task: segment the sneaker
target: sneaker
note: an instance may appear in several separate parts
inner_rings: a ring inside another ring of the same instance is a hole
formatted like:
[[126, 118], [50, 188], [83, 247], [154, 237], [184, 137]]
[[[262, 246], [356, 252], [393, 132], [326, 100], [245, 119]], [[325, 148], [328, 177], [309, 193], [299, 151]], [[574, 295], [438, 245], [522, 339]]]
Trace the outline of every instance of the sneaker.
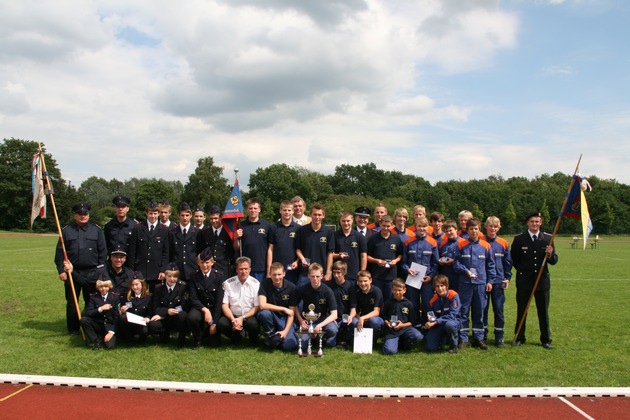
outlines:
[[478, 348], [482, 350], [489, 350], [489, 348], [485, 342], [486, 341], [480, 340], [473, 340], [472, 345], [473, 348]]
[[500, 339], [495, 339], [495, 341], [494, 343], [496, 347], [500, 347], [500, 348], [505, 346], [504, 341], [501, 337]]
[[459, 343], [457, 347], [461, 350], [462, 350], [466, 349], [468, 342], [464, 342], [463, 341], [459, 342]]

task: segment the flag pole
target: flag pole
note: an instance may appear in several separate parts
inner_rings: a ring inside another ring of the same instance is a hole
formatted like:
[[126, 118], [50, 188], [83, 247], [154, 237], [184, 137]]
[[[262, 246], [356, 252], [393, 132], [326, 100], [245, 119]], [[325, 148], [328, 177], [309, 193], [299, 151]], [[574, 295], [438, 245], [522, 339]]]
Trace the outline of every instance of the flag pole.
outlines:
[[[243, 256], [242, 245], [242, 239], [240, 238], [238, 239], [239, 247], [239, 256], [241, 257]], [[238, 182], [238, 174], [239, 170], [238, 168], [234, 168], [235, 177], [235, 181]], [[238, 229], [240, 228], [240, 220], [237, 218], [235, 221], [235, 228]]]
[[[549, 256], [546, 252], [545, 254], [534, 285], [523, 314], [519, 322], [512, 344], [513, 345], [515, 344], [524, 324], [529, 308], [543, 273], [545, 265]], [[568, 201], [569, 195], [573, 187], [576, 180], [573, 176], [563, 203], [562, 208], [555, 225], [549, 245], [552, 246], [559, 227]], [[582, 155], [580, 154], [574, 173], [574, 177], [578, 173]]]
[[[41, 148], [41, 143], [38, 143], [38, 152], [40, 155], [42, 163], [43, 174], [45, 178], [47, 193], [50, 197], [51, 204], [55, 220], [64, 259], [64, 261], [69, 261], [67, 254], [60, 224], [57, 212], [54, 198], [54, 194], [46, 167], [44, 156], [43, 152]], [[76, 296], [72, 274], [70, 271], [66, 271], [72, 292], [73, 301], [79, 321], [81, 318], [81, 314], [78, 301]], [[85, 334], [82, 328], [80, 327], [83, 340], [86, 340]]]

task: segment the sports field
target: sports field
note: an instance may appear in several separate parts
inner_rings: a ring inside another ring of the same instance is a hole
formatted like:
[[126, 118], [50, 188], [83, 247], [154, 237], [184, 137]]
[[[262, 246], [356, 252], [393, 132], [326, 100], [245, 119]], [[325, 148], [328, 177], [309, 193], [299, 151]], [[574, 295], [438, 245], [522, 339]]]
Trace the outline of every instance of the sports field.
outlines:
[[[559, 263], [551, 268], [552, 292], [550, 312], [555, 349], [548, 351], [539, 346], [537, 323], [534, 316], [528, 321], [528, 343], [520, 347], [491, 348], [487, 353], [471, 348], [457, 354], [428, 354], [420, 350], [385, 357], [378, 351], [371, 355], [356, 355], [347, 351], [330, 349], [322, 359], [307, 358], [259, 349], [235, 348], [225, 345], [219, 349], [183, 350], [151, 344], [145, 347], [121, 348], [108, 352], [92, 352], [83, 346], [80, 337], [70, 337], [66, 334], [63, 288], [57, 276], [53, 261], [56, 237], [19, 235], [0, 232], [0, 372], [4, 373], [241, 384], [384, 387], [515, 387], [530, 386], [617, 387], [630, 385], [629, 354], [630, 335], [628, 325], [630, 314], [627, 303], [630, 281], [630, 237], [602, 238], [598, 249], [579, 250], [571, 248], [569, 238], [556, 238]], [[514, 288], [507, 289], [506, 314], [507, 324], [511, 330], [515, 320]]]

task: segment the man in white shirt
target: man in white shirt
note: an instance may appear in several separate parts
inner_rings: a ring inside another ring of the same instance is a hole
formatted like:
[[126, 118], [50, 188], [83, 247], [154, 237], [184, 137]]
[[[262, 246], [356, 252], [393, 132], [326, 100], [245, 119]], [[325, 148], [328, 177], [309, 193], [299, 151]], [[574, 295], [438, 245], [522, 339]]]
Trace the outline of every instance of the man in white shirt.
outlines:
[[219, 333], [229, 337], [233, 344], [238, 344], [246, 333], [249, 339], [249, 344], [253, 346], [257, 346], [259, 331], [259, 325], [255, 315], [259, 309], [259, 301], [258, 294], [260, 282], [250, 275], [251, 269], [251, 260], [247, 257], [239, 257], [236, 261], [236, 267], [237, 275], [226, 280], [223, 285], [224, 293], [222, 308], [223, 315], [219, 320], [217, 324], [217, 329]]

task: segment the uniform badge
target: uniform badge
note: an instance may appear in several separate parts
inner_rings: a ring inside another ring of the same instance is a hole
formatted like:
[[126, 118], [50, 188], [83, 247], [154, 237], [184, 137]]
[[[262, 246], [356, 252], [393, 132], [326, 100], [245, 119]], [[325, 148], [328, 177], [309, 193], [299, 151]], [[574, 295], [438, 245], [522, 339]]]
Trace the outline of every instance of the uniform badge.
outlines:
[[320, 242], [321, 243], [325, 243], [327, 242], [327, 238], [325, 237], [321, 237], [319, 238]]

